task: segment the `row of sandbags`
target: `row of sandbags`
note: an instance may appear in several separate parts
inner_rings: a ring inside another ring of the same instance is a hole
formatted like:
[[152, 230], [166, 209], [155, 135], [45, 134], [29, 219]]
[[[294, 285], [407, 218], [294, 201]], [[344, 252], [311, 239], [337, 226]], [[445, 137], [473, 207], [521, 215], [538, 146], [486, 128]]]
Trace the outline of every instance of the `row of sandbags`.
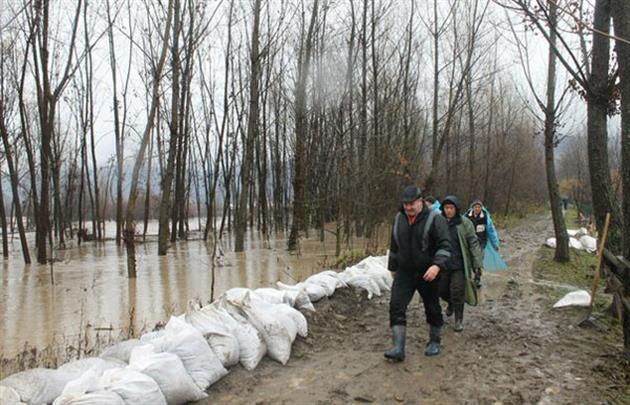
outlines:
[[145, 334], [138, 339], [123, 341], [104, 350], [99, 357], [83, 359], [67, 363], [56, 369], [37, 368], [14, 374], [0, 381], [0, 396], [3, 404], [103, 405], [108, 404], [180, 404], [205, 398], [207, 388], [227, 374], [229, 368], [239, 363], [248, 370], [253, 370], [265, 355], [284, 365], [289, 360], [292, 344], [298, 335], [306, 338], [308, 331], [307, 322], [300, 310], [315, 310], [312, 303], [333, 294], [337, 288], [349, 286], [366, 290], [369, 298], [391, 288], [392, 278], [386, 267], [386, 257], [370, 257], [342, 272], [322, 271], [295, 285], [289, 285], [278, 282], [278, 289], [264, 288], [253, 290], [242, 288], [230, 289], [214, 302], [205, 306], [193, 301], [189, 303], [186, 313], [172, 317], [163, 329]]
[[[590, 253], [596, 252], [597, 248], [597, 241], [595, 237], [590, 236], [585, 228], [578, 229], [580, 230], [570, 229], [566, 231], [569, 235], [569, 247], [576, 250], [584, 250]], [[551, 238], [548, 238], [545, 242], [545, 246], [552, 248], [556, 248], [557, 244], [555, 236]]]

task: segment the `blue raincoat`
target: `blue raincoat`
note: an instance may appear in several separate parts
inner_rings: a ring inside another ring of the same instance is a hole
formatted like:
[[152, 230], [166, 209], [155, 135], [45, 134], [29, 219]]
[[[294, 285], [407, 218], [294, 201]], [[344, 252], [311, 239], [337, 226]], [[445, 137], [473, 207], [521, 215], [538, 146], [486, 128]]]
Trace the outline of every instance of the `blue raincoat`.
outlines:
[[[498, 251], [500, 244], [497, 232], [488, 210], [483, 206], [482, 209], [487, 218], [486, 230], [489, 244], [487, 242], [484, 252], [483, 266], [485, 271], [495, 272], [502, 271], [507, 271], [508, 267]], [[472, 207], [468, 210], [467, 215], [472, 211]]]

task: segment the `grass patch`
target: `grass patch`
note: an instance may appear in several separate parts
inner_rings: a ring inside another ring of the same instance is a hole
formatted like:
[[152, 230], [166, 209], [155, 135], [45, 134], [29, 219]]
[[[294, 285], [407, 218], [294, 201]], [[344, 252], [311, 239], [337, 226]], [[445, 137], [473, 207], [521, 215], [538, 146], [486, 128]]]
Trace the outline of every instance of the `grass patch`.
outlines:
[[566, 227], [569, 229], [572, 229], [579, 228], [580, 225], [578, 219], [578, 212], [576, 208], [570, 208], [565, 211], [565, 215], [564, 215]]
[[[570, 255], [571, 260], [566, 263], [558, 263], [553, 260], [554, 250], [546, 247], [540, 247], [534, 266], [534, 276], [537, 280], [541, 280], [570, 285], [586, 290], [591, 291], [596, 264], [596, 255], [571, 250]], [[603, 375], [611, 384], [604, 389], [604, 395], [608, 401], [608, 403], [630, 405], [630, 359], [620, 353], [610, 355], [610, 359], [598, 366], [595, 370]], [[600, 279], [599, 287], [596, 294], [592, 313], [605, 341], [615, 344], [623, 341], [622, 325], [610, 315], [609, 309], [612, 303], [612, 296], [603, 292], [606, 281]], [[540, 290], [547, 299], [550, 306], [567, 293], [567, 289], [545, 286], [539, 286]], [[586, 308], [568, 307], [561, 310], [564, 318], [578, 320], [586, 315]]]
[[547, 208], [541, 205], [528, 205], [515, 209], [507, 215], [496, 213], [491, 213], [492, 219], [495, 225], [495, 227], [503, 229], [515, 227], [521, 225], [533, 215], [540, 215], [549, 212]]
[[569, 284], [580, 288], [587, 289], [591, 289], [596, 263], [596, 256], [580, 251], [570, 250], [570, 261], [566, 263], [559, 263], [553, 260], [554, 253], [554, 249], [546, 247], [540, 247], [534, 267], [534, 274], [536, 278], [561, 283]]
[[[554, 249], [544, 247], [540, 247], [534, 267], [534, 275], [536, 279], [554, 282], [561, 284], [566, 284], [591, 292], [596, 265], [596, 256], [585, 252], [570, 250], [570, 261], [565, 263], [559, 263], [553, 260], [554, 253]], [[594, 312], [605, 313], [612, 303], [612, 295], [602, 293], [605, 286], [605, 280], [600, 279], [598, 288], [598, 292], [595, 297], [594, 308]], [[547, 295], [555, 302], [561, 298], [567, 293], [566, 289], [558, 288], [551, 288]]]

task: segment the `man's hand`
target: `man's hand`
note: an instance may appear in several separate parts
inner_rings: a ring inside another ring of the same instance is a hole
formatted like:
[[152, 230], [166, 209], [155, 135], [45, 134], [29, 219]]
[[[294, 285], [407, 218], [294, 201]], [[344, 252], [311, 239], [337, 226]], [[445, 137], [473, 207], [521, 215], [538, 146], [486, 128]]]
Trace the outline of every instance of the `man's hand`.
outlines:
[[390, 273], [392, 277], [392, 278], [396, 278], [396, 276], [397, 272], [391, 271], [390, 272]]
[[434, 280], [437, 276], [440, 270], [439, 266], [435, 265], [433, 265], [428, 268], [428, 270], [424, 273], [423, 278], [425, 281], [430, 282]]

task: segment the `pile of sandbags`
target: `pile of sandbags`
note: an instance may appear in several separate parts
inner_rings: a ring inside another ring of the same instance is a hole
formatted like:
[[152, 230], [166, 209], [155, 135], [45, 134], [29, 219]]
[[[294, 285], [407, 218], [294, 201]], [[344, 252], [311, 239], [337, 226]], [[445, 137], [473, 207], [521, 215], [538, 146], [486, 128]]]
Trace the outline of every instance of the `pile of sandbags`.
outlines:
[[297, 336], [306, 337], [308, 333], [307, 320], [300, 310], [315, 310], [313, 302], [333, 295], [337, 288], [353, 287], [366, 290], [369, 298], [390, 290], [393, 279], [386, 269], [386, 257], [369, 257], [340, 273], [328, 270], [312, 275], [302, 282], [294, 285], [277, 283], [278, 288], [260, 288], [255, 290], [234, 288], [227, 291], [216, 301], [203, 307], [197, 302], [191, 300], [185, 313], [171, 318], [163, 329], [144, 334], [140, 338], [123, 341], [104, 350], [98, 358], [89, 358], [67, 363], [56, 369], [37, 368], [14, 374], [0, 381], [0, 396], [3, 404], [106, 405], [157, 404], [181, 404], [207, 398], [206, 389], [229, 372], [229, 368], [239, 363], [248, 370], [253, 370], [265, 355], [284, 365], [290, 359], [292, 345]]
[[[587, 234], [582, 233], [586, 231], [583, 227], [581, 231], [573, 230], [568, 230], [570, 236], [569, 239], [569, 247], [576, 250], [584, 250], [590, 253], [596, 252], [597, 248], [597, 239]], [[551, 237], [545, 241], [544, 245], [551, 248], [556, 248], [557, 242], [555, 237]]]

